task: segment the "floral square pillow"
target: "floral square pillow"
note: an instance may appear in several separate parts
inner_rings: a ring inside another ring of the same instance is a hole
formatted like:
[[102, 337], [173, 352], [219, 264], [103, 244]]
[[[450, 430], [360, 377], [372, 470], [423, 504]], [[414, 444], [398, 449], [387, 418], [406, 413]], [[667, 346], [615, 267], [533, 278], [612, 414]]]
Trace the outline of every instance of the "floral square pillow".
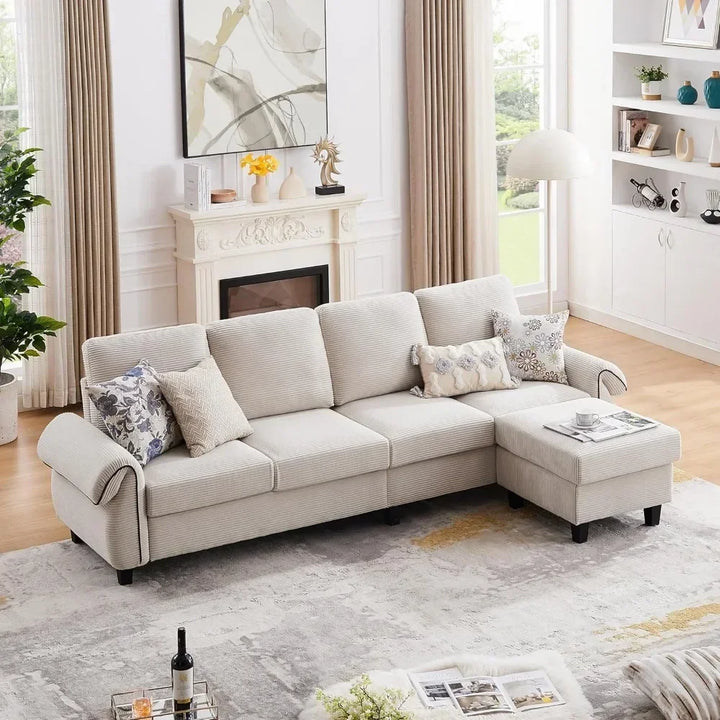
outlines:
[[569, 315], [568, 311], [543, 315], [511, 315], [501, 311], [494, 310], [491, 315], [496, 336], [502, 338], [504, 351], [512, 376], [525, 380], [545, 381], [568, 384], [563, 355], [564, 331]]
[[110, 437], [130, 452], [142, 466], [166, 451], [182, 443], [183, 437], [171, 407], [161, 392], [158, 374], [146, 360], [140, 360], [137, 365], [119, 377], [87, 387], [88, 395], [102, 417]]

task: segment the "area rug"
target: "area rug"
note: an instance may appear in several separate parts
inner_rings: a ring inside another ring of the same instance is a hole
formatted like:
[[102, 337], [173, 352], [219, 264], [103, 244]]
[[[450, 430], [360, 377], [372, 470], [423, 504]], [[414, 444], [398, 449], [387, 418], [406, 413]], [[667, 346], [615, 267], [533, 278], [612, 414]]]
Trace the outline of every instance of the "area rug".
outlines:
[[409, 506], [400, 525], [388, 528], [374, 514], [155, 563], [137, 571], [133, 586], [118, 587], [114, 573], [89, 548], [62, 542], [0, 555], [0, 718], [18, 720], [108, 718], [110, 693], [167, 683], [177, 626], [185, 625], [199, 680], [206, 679], [217, 694], [222, 718], [294, 718], [313, 689], [351, 678], [366, 669], [408, 668], [453, 653], [511, 656], [547, 649], [560, 652], [595, 709], [595, 717], [655, 720], [660, 716], [622, 675], [629, 660], [661, 651], [719, 643], [720, 627], [720, 488], [697, 479], [676, 483], [673, 505], [665, 506], [660, 527], [644, 527], [641, 511], [592, 524], [588, 544], [572, 544], [567, 524], [533, 507], [511, 511], [497, 486]]

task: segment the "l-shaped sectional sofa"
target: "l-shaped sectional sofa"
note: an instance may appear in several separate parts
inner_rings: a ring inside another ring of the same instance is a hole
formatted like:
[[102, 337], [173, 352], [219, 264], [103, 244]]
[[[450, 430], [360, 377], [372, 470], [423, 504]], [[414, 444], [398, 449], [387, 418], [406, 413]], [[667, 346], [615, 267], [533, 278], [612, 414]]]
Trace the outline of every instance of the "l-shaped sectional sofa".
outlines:
[[[422, 380], [410, 357], [413, 344], [448, 345], [493, 337], [492, 310], [519, 313], [510, 282], [501, 275], [461, 283], [359, 300], [245, 316], [204, 325], [193, 324], [91, 339], [83, 347], [85, 386], [118, 377], [144, 357], [160, 372], [187, 370], [211, 354], [255, 431], [248, 438], [229, 442], [194, 460], [182, 444], [143, 466], [105, 433], [102, 419], [84, 392], [84, 419], [68, 412], [51, 421], [38, 444], [39, 455], [50, 468], [53, 501], [58, 517], [81, 539], [118, 571], [120, 584], [131, 583], [133, 569], [155, 560], [426, 499], [500, 481], [496, 459], [496, 418], [557, 404], [621, 394], [626, 388], [624, 374], [613, 364], [571, 348], [563, 348], [569, 384], [524, 381], [518, 389], [478, 392], [454, 398], [421, 399], [408, 391]], [[658, 502], [669, 499], [663, 490]]]

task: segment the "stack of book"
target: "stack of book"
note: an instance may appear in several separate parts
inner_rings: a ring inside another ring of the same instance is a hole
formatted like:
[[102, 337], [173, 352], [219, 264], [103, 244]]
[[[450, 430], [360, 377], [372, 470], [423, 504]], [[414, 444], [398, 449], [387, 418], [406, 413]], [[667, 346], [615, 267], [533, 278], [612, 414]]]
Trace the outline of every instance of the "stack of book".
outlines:
[[641, 139], [648, 128], [649, 122], [647, 113], [643, 111], [625, 108], [618, 111], [618, 150], [622, 152], [627, 152], [652, 156], [666, 156], [670, 154], [670, 149], [658, 147], [646, 148], [639, 146]]
[[210, 171], [203, 165], [199, 163], [186, 163], [184, 167], [184, 201], [185, 209], [195, 211], [205, 211], [209, 210], [211, 205], [210, 196]]

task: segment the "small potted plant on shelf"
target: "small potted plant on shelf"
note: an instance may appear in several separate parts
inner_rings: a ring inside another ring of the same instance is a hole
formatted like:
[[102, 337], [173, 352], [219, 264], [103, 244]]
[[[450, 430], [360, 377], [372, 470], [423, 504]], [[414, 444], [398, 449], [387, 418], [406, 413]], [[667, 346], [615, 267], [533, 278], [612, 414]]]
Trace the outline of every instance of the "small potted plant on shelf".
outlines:
[[[21, 261], [2, 262], [0, 257], [0, 445], [13, 441], [17, 436], [17, 380], [13, 374], [2, 372], [3, 362], [39, 356], [46, 349], [45, 336], [53, 336], [66, 323], [22, 309], [20, 299], [32, 289], [42, 286], [42, 282], [29, 271]], [[7, 131], [0, 143], [0, 252], [6, 243], [25, 230], [25, 216], [37, 206], [51, 204], [46, 198], [30, 191], [29, 185], [37, 170], [35, 163], [35, 154], [40, 148], [20, 149], [18, 140], [19, 136], [26, 128], [15, 131]]]
[[662, 65], [656, 66], [641, 66], [636, 69], [636, 75], [641, 83], [641, 91], [643, 100], [660, 100], [662, 97], [662, 81], [668, 77], [668, 73], [664, 71]]

